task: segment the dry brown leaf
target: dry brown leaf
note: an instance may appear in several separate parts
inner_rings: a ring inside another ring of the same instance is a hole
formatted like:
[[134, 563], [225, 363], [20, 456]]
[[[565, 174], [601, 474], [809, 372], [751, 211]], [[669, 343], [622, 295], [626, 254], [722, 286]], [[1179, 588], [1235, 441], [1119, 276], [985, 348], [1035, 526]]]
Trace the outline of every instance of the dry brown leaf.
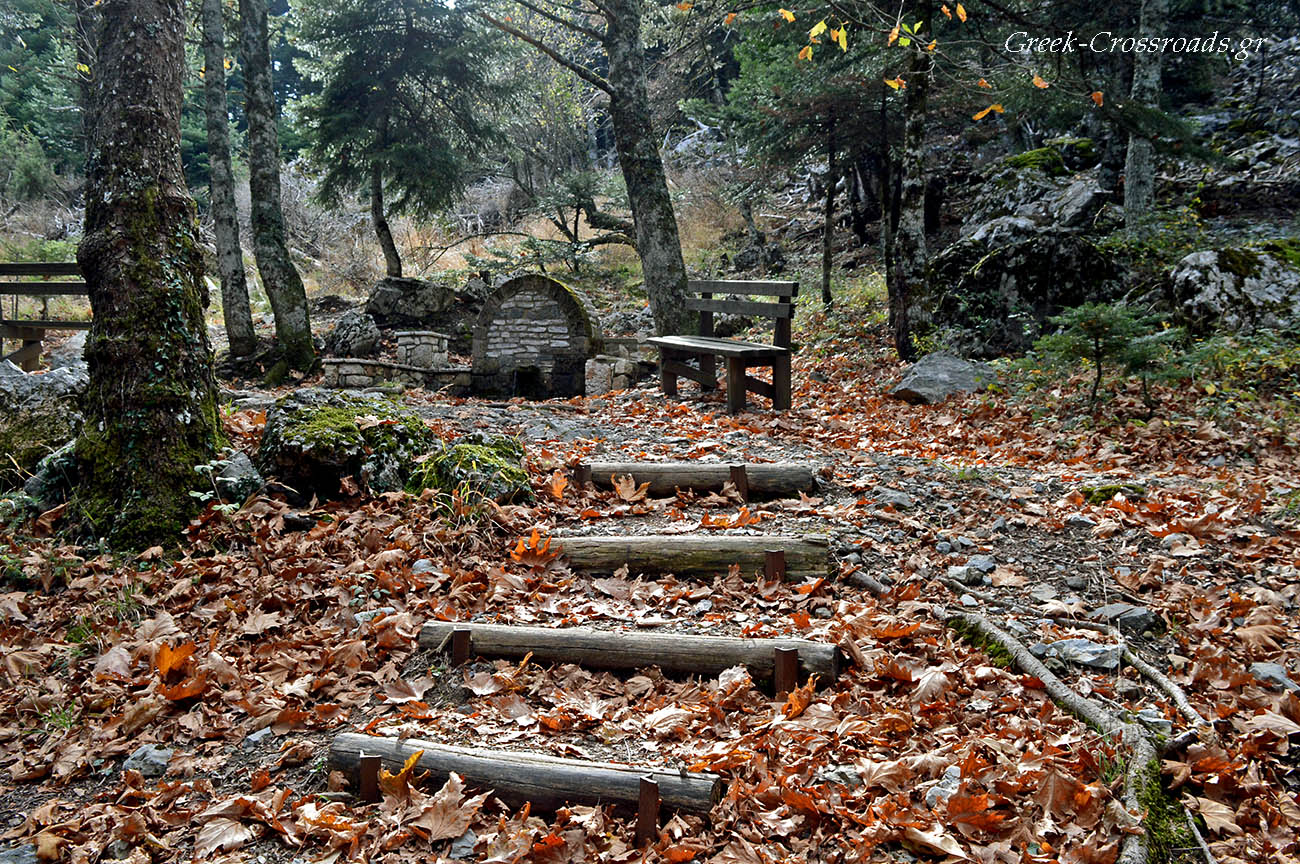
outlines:
[[419, 817], [407, 824], [427, 830], [431, 842], [461, 836], [470, 825], [489, 793], [485, 793], [466, 799], [463, 795], [464, 784], [462, 778], [455, 773], [451, 773], [447, 781], [422, 810]]

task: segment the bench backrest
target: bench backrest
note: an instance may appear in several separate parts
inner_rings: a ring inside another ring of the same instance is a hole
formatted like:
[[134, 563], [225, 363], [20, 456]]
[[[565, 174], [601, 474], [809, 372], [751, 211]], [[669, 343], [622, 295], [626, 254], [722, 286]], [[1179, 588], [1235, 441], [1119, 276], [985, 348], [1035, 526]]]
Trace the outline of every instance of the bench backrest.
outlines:
[[[78, 265], [74, 262], [9, 262], [0, 264], [0, 298], [7, 296], [30, 296], [45, 297], [58, 295], [71, 296], [84, 296], [88, 293], [86, 283], [81, 279]], [[0, 323], [19, 324], [46, 329], [62, 329], [57, 325], [65, 325], [84, 330], [85, 322], [39, 321], [24, 321], [4, 318], [4, 305], [0, 302]], [[47, 280], [68, 277], [57, 281], [19, 281], [18, 277], [42, 277]]]
[[[687, 307], [699, 312], [699, 334], [711, 338], [714, 334], [713, 313], [727, 313], [770, 318], [774, 320], [773, 344], [788, 349], [791, 345], [791, 325], [799, 283], [792, 281], [690, 280], [687, 288], [693, 296], [687, 298]], [[749, 299], [751, 295], [765, 297], [771, 300], [756, 301]], [[729, 299], [727, 295], [734, 297], [738, 294], [742, 299]]]

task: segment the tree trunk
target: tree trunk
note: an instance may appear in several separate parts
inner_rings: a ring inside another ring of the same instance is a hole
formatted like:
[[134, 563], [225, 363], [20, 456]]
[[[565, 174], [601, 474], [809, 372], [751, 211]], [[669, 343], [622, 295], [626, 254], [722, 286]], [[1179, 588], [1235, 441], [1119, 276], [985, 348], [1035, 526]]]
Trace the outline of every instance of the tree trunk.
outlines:
[[[918, 305], [925, 292], [928, 257], [925, 233], [925, 116], [928, 98], [929, 77], [933, 63], [932, 55], [918, 47], [914, 50], [906, 78], [904, 139], [897, 169], [901, 177], [897, 223], [889, 238], [891, 245], [887, 275], [891, 325], [896, 349], [901, 359], [909, 361], [915, 358], [917, 351], [912, 338], [913, 330], [929, 312]], [[928, 26], [934, 9], [929, 1], [917, 5], [916, 14]], [[917, 37], [912, 44], [919, 47], [929, 40]]]
[[387, 276], [400, 278], [402, 274], [402, 262], [386, 218], [383, 194], [383, 183], [382, 168], [377, 160], [371, 165], [371, 212], [374, 228], [385, 257]]
[[210, 183], [216, 250], [222, 290], [223, 314], [231, 355], [237, 357], [251, 355], [257, 347], [240, 242], [229, 146], [227, 95], [225, 79], [224, 26], [221, 0], [203, 0], [201, 16], [205, 71], [204, 78], [207, 139], [210, 170]]
[[[1127, 228], [1134, 229], [1150, 219], [1154, 202], [1154, 149], [1151, 139], [1144, 134], [1130, 133], [1125, 168], [1124, 199], [1125, 224]], [[1130, 95], [1133, 102], [1148, 109], [1155, 109], [1158, 105], [1161, 86], [1161, 54], [1157, 52], [1143, 52], [1137, 54], [1134, 60], [1133, 80]], [[1141, 36], [1158, 36], [1167, 21], [1168, 0], [1142, 0], [1141, 8], [1140, 31]]]
[[84, 403], [86, 421], [75, 448], [80, 481], [75, 512], [96, 534], [126, 548], [176, 540], [194, 507], [195, 465], [211, 461], [219, 436], [215, 386], [203, 314], [203, 273], [194, 208], [181, 171], [180, 138], [185, 21], [183, 0], [109, 0], [99, 5], [98, 49], [92, 96], [93, 111], [84, 238], [77, 253], [94, 315], [86, 350], [90, 380]]
[[603, 6], [607, 23], [605, 44], [609, 64], [610, 112], [617, 151], [635, 224], [638, 254], [641, 259], [646, 290], [659, 335], [694, 334], [699, 323], [686, 306], [687, 276], [664, 168], [653, 130], [645, 74], [645, 53], [641, 33], [643, 0], [612, 0]]
[[828, 121], [826, 138], [827, 156], [827, 184], [824, 208], [823, 241], [822, 246], [822, 277], [821, 292], [823, 305], [828, 311], [833, 306], [833, 298], [830, 287], [833, 255], [834, 212], [836, 189], [836, 152], [835, 117], [832, 112]]
[[268, 37], [266, 0], [240, 0], [241, 49], [246, 91], [245, 111], [248, 122], [251, 209], [254, 249], [259, 273], [274, 314], [277, 339], [289, 368], [309, 370], [315, 361], [307, 302], [302, 281], [289, 256], [281, 202], [277, 113], [272, 84]]

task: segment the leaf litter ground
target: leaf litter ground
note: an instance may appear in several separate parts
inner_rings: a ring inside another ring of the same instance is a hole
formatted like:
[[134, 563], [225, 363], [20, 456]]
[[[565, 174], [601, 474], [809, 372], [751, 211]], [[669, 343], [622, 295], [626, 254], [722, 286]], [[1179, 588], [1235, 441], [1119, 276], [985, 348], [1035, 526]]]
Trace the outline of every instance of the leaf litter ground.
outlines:
[[[538, 503], [473, 514], [429, 498], [395, 495], [325, 504], [305, 513], [261, 497], [230, 518], [209, 509], [178, 551], [126, 558], [31, 536], [45, 525], [11, 526], [3, 541], [23, 580], [46, 587], [0, 594], [4, 647], [0, 801], [9, 843], [32, 844], [40, 860], [161, 862], [170, 860], [775, 861], [925, 860], [1111, 862], [1140, 817], [1121, 805], [1122, 753], [1049, 700], [1037, 680], [1020, 674], [945, 626], [945, 609], [975, 608], [1033, 641], [1113, 638], [1069, 623], [1116, 599], [1151, 610], [1158, 623], [1125, 638], [1183, 688], [1217, 735], [1169, 755], [1160, 766], [1169, 792], [1195, 813], [1218, 861], [1294, 860], [1300, 811], [1293, 735], [1300, 733], [1300, 699], [1250, 672], [1252, 662], [1296, 667], [1297, 523], [1277, 505], [1279, 490], [1300, 488], [1291, 449], [1194, 419], [1078, 434], [1014, 401], [975, 396], [934, 407], [903, 406], [882, 393], [894, 369], [869, 355], [803, 362], [795, 412], [727, 416], [716, 399], [667, 402], [652, 388], [539, 407], [413, 397], [433, 428], [449, 438], [479, 426], [524, 434]], [[429, 786], [411, 769], [385, 777], [382, 803], [361, 805], [324, 763], [330, 736], [347, 730], [721, 773], [728, 793], [708, 817], [671, 815], [650, 852], [634, 849], [629, 815], [610, 808], [574, 807], [556, 814], [509, 808], [454, 779]], [[741, 668], [704, 680], [481, 660], [457, 670], [415, 644], [420, 622], [436, 619], [808, 638], [839, 643], [852, 661], [839, 681], [777, 702]], [[707, 582], [574, 573], [521, 538], [644, 532], [829, 533], [841, 578], [780, 585], [746, 582], [733, 573]], [[689, 494], [653, 501], [628, 484], [600, 494], [564, 483], [566, 467], [585, 458], [796, 460], [816, 466], [823, 485], [813, 497], [744, 505], [732, 494]], [[1107, 672], [1052, 662], [1073, 688], [1109, 705], [1188, 727], [1169, 699], [1129, 669]], [[164, 778], [123, 770], [123, 758], [150, 741], [174, 750]], [[948, 570], [984, 554], [994, 567], [967, 592], [944, 583]], [[253, 408], [228, 418], [231, 439], [253, 448], [262, 416]], [[855, 572], [886, 583], [879, 597], [854, 585]], [[1200, 860], [1184, 836], [1169, 857]]]

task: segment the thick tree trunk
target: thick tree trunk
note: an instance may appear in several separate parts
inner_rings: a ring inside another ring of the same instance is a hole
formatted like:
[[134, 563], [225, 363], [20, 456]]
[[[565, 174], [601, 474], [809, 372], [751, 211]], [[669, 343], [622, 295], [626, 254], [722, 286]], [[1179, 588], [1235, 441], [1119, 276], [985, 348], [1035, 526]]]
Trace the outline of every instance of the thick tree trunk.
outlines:
[[[1126, 228], [1135, 229], [1150, 218], [1154, 202], [1154, 148], [1151, 140], [1143, 134], [1130, 133], [1125, 167], [1124, 206]], [[1137, 53], [1134, 62], [1133, 80], [1130, 94], [1132, 102], [1150, 109], [1158, 107], [1161, 85], [1161, 54], [1157, 52]], [[1167, 18], [1168, 0], [1142, 0], [1141, 8], [1140, 31], [1142, 36], [1159, 36]]]
[[107, 0], [99, 6], [98, 49], [92, 97], [93, 113], [84, 236], [77, 260], [87, 284], [94, 319], [86, 350], [90, 380], [84, 403], [87, 421], [75, 446], [80, 480], [75, 513], [97, 534], [128, 548], [175, 540], [193, 509], [194, 465], [210, 461], [219, 437], [215, 387], [203, 314], [202, 263], [193, 204], [185, 185], [180, 159], [180, 124], [184, 68], [184, 5], [182, 0]]
[[[917, 351], [912, 338], [913, 330], [929, 313], [917, 300], [924, 296], [928, 258], [925, 231], [925, 125], [929, 80], [933, 59], [930, 54], [918, 48], [914, 52], [905, 81], [904, 100], [905, 120], [903, 144], [897, 166], [901, 178], [896, 227], [890, 234], [889, 268], [887, 274], [891, 326], [896, 349], [901, 359], [910, 361], [915, 358]], [[931, 2], [917, 4], [916, 17], [927, 24], [931, 20], [933, 9]], [[927, 40], [917, 38], [913, 45], [922, 45]]]
[[225, 75], [224, 30], [221, 0], [203, 0], [201, 16], [205, 71], [204, 78], [207, 139], [210, 170], [210, 183], [216, 250], [222, 290], [223, 317], [232, 357], [248, 356], [257, 348], [240, 243], [229, 146], [229, 124]]
[[823, 306], [828, 310], [833, 306], [833, 298], [830, 287], [833, 258], [834, 213], [836, 190], [836, 153], [835, 118], [833, 112], [828, 121], [826, 137], [827, 155], [827, 185], [824, 205], [822, 255], [822, 277], [821, 292]]
[[307, 302], [302, 281], [289, 256], [281, 202], [277, 113], [272, 84], [268, 37], [266, 0], [240, 0], [241, 49], [246, 91], [245, 111], [248, 122], [251, 209], [254, 249], [259, 273], [274, 314], [277, 338], [289, 368], [309, 370], [315, 361]]
[[653, 130], [645, 76], [645, 52], [641, 34], [643, 0], [611, 0], [603, 6], [607, 23], [605, 44], [609, 65], [610, 111], [617, 154], [624, 177], [636, 230], [637, 249], [642, 265], [646, 290], [659, 334], [693, 334], [698, 326], [696, 318], [686, 307], [687, 276], [664, 168]]
[[374, 228], [385, 257], [387, 276], [400, 278], [402, 274], [402, 262], [386, 217], [383, 193], [382, 166], [376, 161], [371, 167], [371, 215]]

